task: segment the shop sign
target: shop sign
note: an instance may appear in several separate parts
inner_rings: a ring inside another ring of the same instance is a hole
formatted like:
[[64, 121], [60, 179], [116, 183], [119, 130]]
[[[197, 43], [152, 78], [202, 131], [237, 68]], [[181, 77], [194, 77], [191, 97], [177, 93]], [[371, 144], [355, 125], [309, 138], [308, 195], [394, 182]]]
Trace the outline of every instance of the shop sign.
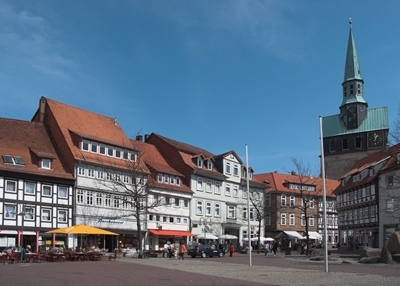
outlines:
[[115, 224], [119, 224], [121, 225], [125, 223], [125, 221], [120, 220], [104, 219], [99, 219], [98, 222], [99, 223]]

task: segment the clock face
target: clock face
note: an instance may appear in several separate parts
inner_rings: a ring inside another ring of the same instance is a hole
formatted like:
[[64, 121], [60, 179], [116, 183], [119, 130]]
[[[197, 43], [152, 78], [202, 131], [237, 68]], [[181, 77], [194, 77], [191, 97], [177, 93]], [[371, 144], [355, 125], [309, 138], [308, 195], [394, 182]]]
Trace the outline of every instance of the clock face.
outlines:
[[383, 145], [383, 136], [382, 132], [370, 132], [368, 136], [368, 143], [370, 147], [381, 146]]

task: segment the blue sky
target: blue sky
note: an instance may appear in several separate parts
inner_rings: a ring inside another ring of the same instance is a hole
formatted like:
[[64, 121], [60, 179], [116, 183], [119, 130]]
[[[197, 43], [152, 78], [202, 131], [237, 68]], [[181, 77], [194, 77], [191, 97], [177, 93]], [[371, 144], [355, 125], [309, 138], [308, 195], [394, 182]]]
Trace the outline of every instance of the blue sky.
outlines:
[[234, 149], [245, 162], [245, 143], [249, 149], [249, 164], [258, 173], [276, 171], [285, 172], [294, 168], [291, 158], [296, 158], [316, 171], [319, 166], [320, 143], [319, 138], [319, 115], [326, 116], [338, 113], [341, 102], [341, 89], [349, 29], [348, 18], [353, 18], [353, 29], [364, 85], [364, 94], [370, 108], [388, 106], [390, 125], [396, 119], [399, 104], [400, 80], [400, 1], [355, 1], [348, 0], [324, 1], [313, 0], [293, 1], [158, 1], [42, 0], [10, 1], [0, 0], [0, 117], [30, 120], [37, 109], [40, 97], [43, 96], [117, 119], [127, 135], [133, 138], [139, 133], [146, 134], [154, 132], [167, 137], [203, 148], [215, 154], [220, 154]]

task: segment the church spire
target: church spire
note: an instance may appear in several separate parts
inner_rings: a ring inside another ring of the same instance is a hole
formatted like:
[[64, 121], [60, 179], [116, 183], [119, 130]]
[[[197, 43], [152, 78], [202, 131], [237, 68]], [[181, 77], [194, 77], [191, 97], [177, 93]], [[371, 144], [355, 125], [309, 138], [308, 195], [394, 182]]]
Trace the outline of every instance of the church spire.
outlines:
[[344, 80], [342, 84], [343, 88], [343, 100], [341, 106], [356, 103], [360, 103], [367, 104], [364, 99], [363, 92], [363, 86], [364, 82], [361, 76], [361, 74], [356, 47], [353, 34], [352, 26], [352, 22], [351, 17], [349, 21], [350, 27], [348, 41], [346, 59], [345, 65]]

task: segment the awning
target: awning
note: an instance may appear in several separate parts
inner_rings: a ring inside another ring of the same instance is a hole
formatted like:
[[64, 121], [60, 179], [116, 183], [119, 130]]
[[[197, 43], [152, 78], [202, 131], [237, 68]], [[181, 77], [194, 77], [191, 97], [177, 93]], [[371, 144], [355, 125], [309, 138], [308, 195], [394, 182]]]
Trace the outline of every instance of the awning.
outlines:
[[194, 236], [191, 232], [187, 231], [181, 231], [169, 230], [165, 230], [149, 229], [149, 232], [152, 234], [160, 236]]
[[320, 235], [318, 232], [313, 231], [309, 231], [308, 234], [309, 234], [309, 238], [314, 239], [322, 239], [321, 233]]
[[0, 235], [5, 234], [13, 235], [17, 235], [19, 233], [15, 230], [1, 230], [0, 233]]
[[284, 231], [285, 234], [289, 236], [289, 238], [293, 239], [296, 238], [301, 239], [303, 238], [298, 232], [294, 231]]

